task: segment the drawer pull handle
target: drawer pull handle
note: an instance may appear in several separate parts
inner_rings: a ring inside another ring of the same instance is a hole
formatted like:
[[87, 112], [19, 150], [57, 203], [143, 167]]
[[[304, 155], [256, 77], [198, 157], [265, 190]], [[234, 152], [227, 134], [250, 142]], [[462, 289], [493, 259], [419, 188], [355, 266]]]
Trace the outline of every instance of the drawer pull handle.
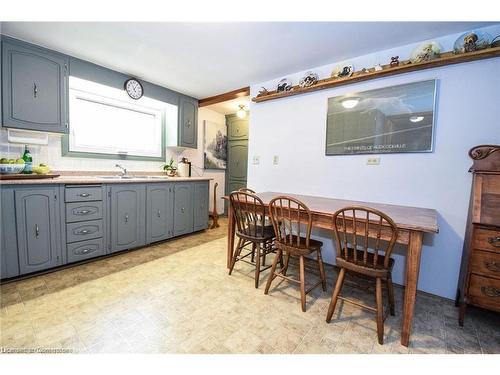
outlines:
[[482, 286], [481, 288], [481, 292], [485, 295], [489, 297], [500, 297], [500, 290], [494, 287], [490, 286]]
[[96, 249], [92, 248], [87, 248], [80, 250], [76, 251], [76, 254], [79, 255], [83, 255], [96, 251]]
[[161, 212], [159, 209], [157, 212], [157, 217], [160, 218], [161, 216]]
[[74, 234], [81, 235], [89, 234], [91, 231], [87, 229], [82, 230], [78, 231]]
[[496, 247], [500, 247], [500, 236], [496, 236], [498, 237], [489, 237], [488, 239], [488, 243], [493, 246]]
[[484, 261], [484, 265], [489, 271], [496, 272], [500, 272], [500, 264], [494, 261]]
[[183, 206], [181, 209], [182, 214], [183, 213], [185, 212], [185, 208]]
[[36, 223], [35, 225], [35, 237], [38, 238], [39, 236], [39, 227]]
[[90, 213], [92, 211], [88, 210], [83, 210], [79, 211], [76, 211], [75, 214], [78, 215], [86, 215]]
[[89, 193], [82, 193], [78, 194], [78, 196], [86, 198], [86, 197], [90, 197], [92, 195]]
[[127, 214], [125, 214], [125, 222], [128, 222], [129, 220], [129, 215]]
[[37, 98], [38, 90], [38, 88], [35, 81], [33, 84], [33, 94], [34, 98]]

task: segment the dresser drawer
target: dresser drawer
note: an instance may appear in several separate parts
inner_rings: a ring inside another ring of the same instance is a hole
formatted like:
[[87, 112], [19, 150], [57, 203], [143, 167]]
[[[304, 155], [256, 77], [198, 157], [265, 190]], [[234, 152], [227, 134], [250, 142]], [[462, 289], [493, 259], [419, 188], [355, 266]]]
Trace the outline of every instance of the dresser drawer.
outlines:
[[71, 223], [67, 224], [66, 227], [67, 243], [81, 241], [96, 238], [103, 237], [103, 224], [102, 220], [96, 220], [94, 221], [90, 221]]
[[468, 294], [470, 302], [486, 308], [493, 309], [500, 311], [500, 280], [476, 275], [472, 274], [470, 279], [469, 290]]
[[67, 245], [67, 259], [68, 263], [74, 262], [95, 257], [105, 255], [105, 251], [104, 242], [102, 238], [101, 238], [73, 243]]
[[81, 202], [67, 203], [66, 206], [66, 222], [68, 223], [81, 221], [101, 219], [102, 217], [102, 211], [103, 205], [102, 201], [95, 201], [97, 202], [79, 203]]
[[495, 230], [479, 228], [476, 227], [474, 230], [473, 245], [471, 246], [475, 249], [490, 251], [496, 252], [500, 253], [500, 230]]
[[81, 187], [66, 187], [65, 192], [65, 201], [68, 202], [93, 201], [97, 201], [102, 200], [102, 186], [83, 186]]
[[471, 268], [471, 272], [477, 274], [491, 277], [500, 278], [500, 253], [495, 253], [483, 251], [474, 250], [472, 255]]

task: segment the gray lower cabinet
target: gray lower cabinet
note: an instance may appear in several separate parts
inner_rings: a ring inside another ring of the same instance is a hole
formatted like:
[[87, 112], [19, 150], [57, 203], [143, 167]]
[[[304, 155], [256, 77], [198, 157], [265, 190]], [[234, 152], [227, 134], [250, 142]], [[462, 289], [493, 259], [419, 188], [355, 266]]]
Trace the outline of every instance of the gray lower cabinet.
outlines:
[[146, 198], [146, 239], [147, 243], [150, 243], [167, 239], [172, 237], [174, 233], [174, 183], [163, 183], [161, 184], [148, 184]]
[[179, 123], [178, 146], [185, 147], [193, 148], [197, 148], [197, 122], [198, 102], [193, 99], [185, 97], [181, 97], [179, 105]]
[[193, 202], [194, 184], [189, 182], [184, 183], [176, 183], [174, 187], [174, 235], [176, 236], [189, 233], [193, 231]]
[[193, 201], [194, 219], [193, 218], [194, 231], [197, 231], [205, 229], [208, 227], [208, 219], [209, 191], [209, 181], [204, 181], [202, 182], [196, 182], [194, 185], [194, 197]]
[[19, 267], [19, 261], [17, 243], [16, 218], [15, 201], [15, 189], [3, 186], [1, 187], [1, 214], [0, 231], [1, 229], [0, 240], [1, 257], [0, 261], [1, 271], [0, 277], [3, 279], [18, 276], [20, 272]]
[[41, 188], [21, 189], [15, 191], [16, 220], [18, 241], [19, 267], [21, 275], [54, 267], [60, 264], [60, 248], [59, 233], [60, 225], [59, 208], [56, 204], [58, 195], [58, 188], [54, 187], [39, 187]]
[[68, 68], [69, 60], [66, 56], [22, 42], [3, 37], [2, 42], [2, 76], [3, 122], [2, 127], [16, 128], [51, 132], [68, 133]]
[[146, 242], [145, 229], [146, 215], [145, 211], [146, 193], [146, 184], [126, 184], [120, 185], [110, 185], [109, 189], [110, 193], [110, 214], [111, 252], [114, 252], [144, 246]]

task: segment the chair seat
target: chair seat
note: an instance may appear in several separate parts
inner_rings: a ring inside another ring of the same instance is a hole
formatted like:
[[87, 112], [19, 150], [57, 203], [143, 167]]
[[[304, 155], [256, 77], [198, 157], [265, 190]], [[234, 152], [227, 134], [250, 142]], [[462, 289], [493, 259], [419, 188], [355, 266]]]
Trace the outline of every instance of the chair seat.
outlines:
[[[274, 238], [275, 234], [274, 229], [272, 225], [265, 225], [262, 233], [262, 226], [260, 225], [255, 225], [251, 224], [247, 226], [248, 230], [248, 232], [246, 233], [256, 234], [256, 237], [250, 236], [248, 234], [237, 232], [238, 236], [249, 240], [266, 241]], [[260, 235], [263, 233], [263, 236]]]
[[307, 255], [318, 250], [320, 250], [323, 245], [324, 244], [320, 241], [310, 238], [309, 243], [309, 247], [306, 246], [306, 239], [300, 236], [298, 244], [297, 241], [297, 236], [293, 234], [292, 238], [292, 242], [287, 244], [281, 243], [276, 240], [276, 246], [280, 248], [285, 251], [289, 251], [289, 252], [298, 254], [299, 255]]
[[353, 249], [349, 247], [349, 256], [347, 260], [344, 255], [336, 257], [337, 266], [346, 268], [346, 269], [363, 274], [369, 276], [376, 277], [387, 278], [390, 274], [394, 265], [394, 260], [390, 257], [387, 269], [384, 265], [385, 260], [385, 256], [379, 254], [377, 257], [377, 262], [373, 268], [374, 254], [368, 251], [366, 265], [363, 260], [364, 252], [357, 249], [357, 259], [355, 263]]

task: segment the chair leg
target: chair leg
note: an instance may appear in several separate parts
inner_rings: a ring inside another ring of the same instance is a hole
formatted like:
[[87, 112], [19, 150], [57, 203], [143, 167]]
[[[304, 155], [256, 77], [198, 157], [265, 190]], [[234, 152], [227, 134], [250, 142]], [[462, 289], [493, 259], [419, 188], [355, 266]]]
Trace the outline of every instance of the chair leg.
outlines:
[[317, 258], [320, 275], [322, 286], [323, 291], [326, 292], [327, 290], [326, 283], [326, 279], [325, 275], [324, 266], [322, 260], [321, 250], [318, 250], [317, 253]]
[[290, 257], [290, 253], [288, 251], [285, 256], [285, 262], [284, 267], [281, 272], [282, 272], [283, 275], [286, 276], [286, 274], [289, 264]]
[[255, 256], [256, 244], [254, 243], [252, 243], [252, 247], [251, 260], [252, 264], [255, 260]]
[[259, 284], [260, 270], [261, 251], [261, 247], [260, 243], [256, 243], [255, 246], [255, 258], [256, 262], [255, 273], [255, 288], [258, 288]]
[[299, 259], [299, 265], [300, 283], [301, 301], [302, 311], [305, 312], [306, 310], [306, 302], [305, 283], [305, 279], [304, 260], [304, 256], [301, 255]]
[[384, 328], [383, 313], [383, 309], [382, 286], [382, 282], [381, 278], [376, 278], [376, 303], [377, 307], [376, 316], [377, 327], [378, 341], [379, 344], [383, 344]]
[[238, 241], [235, 252], [234, 251], [233, 257], [229, 271], [229, 275], [231, 275], [232, 272], [238, 257], [239, 257], [240, 254], [242, 249], [241, 245], [242, 239], [240, 238], [239, 237]]
[[464, 301], [462, 301], [460, 302], [459, 315], [459, 326], [463, 327], [464, 325], [464, 321], [467, 305]]
[[262, 266], [265, 267], [266, 265], [267, 246], [267, 242], [264, 242], [262, 247], [263, 251]]
[[394, 290], [391, 276], [388, 277], [387, 282], [388, 295], [390, 312], [391, 316], [394, 316], [395, 314], [395, 307], [394, 294]]
[[278, 260], [282, 255], [282, 250], [280, 249], [278, 249], [278, 251], [272, 265], [271, 269], [266, 285], [265, 289], [264, 294], [268, 294], [269, 289], [273, 280], [275, 277], [275, 272], [278, 261]]
[[334, 312], [338, 299], [338, 297], [342, 288], [344, 280], [345, 274], [345, 268], [341, 268], [338, 277], [332, 296], [329, 306], [326, 319], [326, 322], [330, 322]]

